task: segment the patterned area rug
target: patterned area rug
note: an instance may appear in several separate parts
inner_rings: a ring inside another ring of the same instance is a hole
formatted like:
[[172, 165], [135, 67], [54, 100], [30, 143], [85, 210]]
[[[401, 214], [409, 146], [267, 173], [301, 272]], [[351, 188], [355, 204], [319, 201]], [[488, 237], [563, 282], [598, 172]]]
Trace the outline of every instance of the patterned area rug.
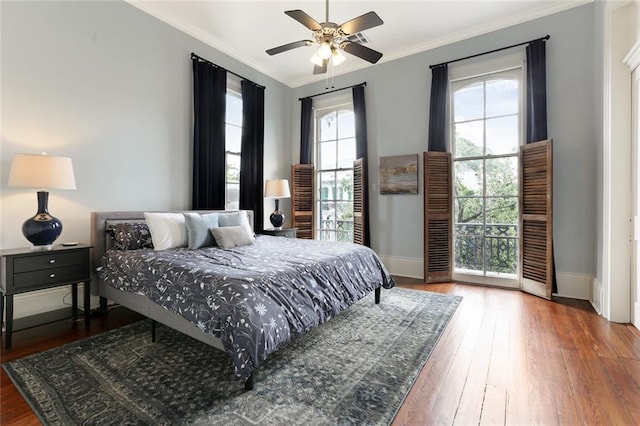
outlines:
[[273, 354], [258, 371], [255, 390], [246, 393], [242, 383], [234, 378], [230, 361], [227, 355], [171, 329], [159, 325], [156, 343], [151, 342], [150, 321], [142, 321], [3, 365], [8, 374], [44, 424], [82, 424], [86, 425], [127, 424], [285, 425], [300, 424], [309, 425], [390, 424], [460, 302], [462, 297], [398, 288], [382, 291], [381, 304], [375, 306], [372, 294], [328, 322]]

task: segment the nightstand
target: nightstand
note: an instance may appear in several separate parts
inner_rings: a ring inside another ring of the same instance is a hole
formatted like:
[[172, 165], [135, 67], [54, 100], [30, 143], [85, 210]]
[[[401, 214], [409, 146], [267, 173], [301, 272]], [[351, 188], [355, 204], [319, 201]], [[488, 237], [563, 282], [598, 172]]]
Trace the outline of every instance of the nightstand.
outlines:
[[84, 283], [84, 316], [85, 324], [89, 324], [90, 318], [90, 246], [80, 244], [73, 246], [65, 246], [57, 245], [49, 250], [40, 250], [27, 248], [0, 250], [0, 290], [3, 294], [0, 298], [0, 320], [6, 303], [6, 324], [5, 349], [11, 348], [13, 325], [13, 301], [14, 295], [49, 288], [68, 285], [72, 285], [72, 302], [74, 316], [77, 316], [78, 305], [77, 296], [77, 283]]
[[283, 237], [290, 238], [296, 238], [296, 236], [297, 228], [289, 228], [275, 229], [271, 228], [273, 229], [264, 229], [261, 234], [267, 235]]

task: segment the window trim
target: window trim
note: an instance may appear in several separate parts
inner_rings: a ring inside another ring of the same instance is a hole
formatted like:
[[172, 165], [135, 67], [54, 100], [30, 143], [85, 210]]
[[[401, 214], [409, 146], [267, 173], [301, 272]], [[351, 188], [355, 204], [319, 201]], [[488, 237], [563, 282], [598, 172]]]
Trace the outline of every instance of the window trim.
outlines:
[[[349, 167], [339, 167], [336, 163], [336, 168], [330, 169], [321, 169], [319, 164], [320, 156], [319, 152], [320, 148], [319, 119], [329, 113], [337, 113], [342, 110], [347, 110], [354, 114], [353, 107], [352, 97], [343, 95], [331, 98], [318, 103], [314, 108], [314, 148], [313, 152], [314, 176], [315, 185], [317, 189], [314, 192], [314, 202], [313, 206], [316, 219], [313, 225], [316, 239], [320, 239], [323, 231], [321, 227], [322, 219], [320, 212], [320, 203], [324, 201], [336, 203], [341, 202], [349, 202], [353, 210], [353, 197], [349, 200], [338, 200], [335, 195], [332, 199], [323, 200], [321, 196], [322, 187], [320, 177], [321, 173], [331, 172], [335, 173], [351, 171], [353, 175], [354, 169], [353, 164]], [[335, 235], [335, 239], [330, 241], [337, 241], [338, 230], [335, 228], [329, 231]], [[336, 157], [337, 159], [338, 147], [337, 141], [340, 141], [339, 134], [336, 140]]]
[[[228, 173], [228, 167], [229, 165], [227, 161], [228, 156], [238, 157], [238, 164], [240, 164], [241, 154], [241, 150], [238, 152], [230, 151], [228, 148], [227, 139], [225, 142], [225, 209], [233, 208], [230, 205], [228, 189], [229, 185], [237, 185], [239, 194], [240, 181], [230, 181], [227, 179]], [[226, 96], [233, 95], [242, 101], [242, 97], [239, 80], [235, 85], [233, 79], [229, 79], [226, 92]], [[228, 122], [225, 116], [225, 126], [232, 126], [240, 129], [240, 134], [242, 135], [243, 126]], [[238, 171], [240, 173], [240, 165]], [[226, 133], [225, 138], [227, 138]]]
[[[452, 66], [449, 71], [449, 93], [447, 97], [447, 109], [449, 113], [448, 126], [447, 126], [450, 150], [452, 157], [453, 166], [451, 171], [453, 179], [455, 176], [455, 163], [461, 159], [455, 159], [455, 121], [453, 96], [456, 91], [480, 81], [486, 81], [488, 76], [498, 79], [502, 77], [517, 78], [520, 83], [518, 127], [519, 127], [520, 146], [526, 143], [525, 138], [526, 129], [524, 125], [526, 112], [526, 72], [524, 52], [520, 51], [512, 54], [495, 57], [467, 64]], [[518, 269], [513, 277], [489, 274], [485, 271], [474, 272], [466, 270], [463, 272], [455, 266], [455, 260], [452, 264], [452, 279], [488, 285], [497, 285], [508, 288], [520, 288], [519, 255], [517, 261]], [[477, 159], [500, 158], [514, 157], [519, 160], [520, 153], [519, 148], [515, 153], [486, 156], [486, 136], [485, 134], [485, 145], [483, 149], [484, 155], [473, 157], [464, 157], [464, 161]], [[452, 212], [452, 233], [455, 241], [455, 207]], [[486, 199], [486, 186], [484, 184], [482, 198]], [[517, 239], [518, 247], [521, 236], [519, 231]], [[452, 255], [455, 255], [455, 243], [452, 247]], [[454, 204], [456, 198], [454, 190], [452, 194]], [[486, 121], [487, 118], [483, 116], [481, 120]], [[483, 173], [483, 180], [487, 177]], [[455, 178], [451, 184], [455, 185]], [[516, 197], [520, 199], [520, 193]]]

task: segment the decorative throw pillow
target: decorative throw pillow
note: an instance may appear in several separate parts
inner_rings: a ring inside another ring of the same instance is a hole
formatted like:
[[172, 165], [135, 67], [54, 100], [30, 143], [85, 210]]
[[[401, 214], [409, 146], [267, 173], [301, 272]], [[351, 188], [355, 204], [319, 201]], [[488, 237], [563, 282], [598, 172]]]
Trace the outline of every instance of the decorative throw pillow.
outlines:
[[150, 231], [148, 225], [145, 223], [127, 223], [116, 223], [112, 228], [112, 233], [114, 245], [114, 249], [119, 250], [136, 250], [146, 248], [153, 248], [153, 245]]
[[213, 246], [216, 244], [214, 237], [209, 231], [210, 228], [218, 228], [218, 213], [201, 214], [193, 212], [184, 212], [186, 224], [188, 240], [188, 247], [191, 249]]
[[187, 231], [185, 223], [185, 216], [181, 213], [153, 213], [145, 212], [144, 215], [150, 231], [155, 250], [163, 250], [171, 248], [186, 247], [187, 243]]
[[223, 227], [211, 228], [210, 231], [215, 239], [218, 246], [225, 249], [255, 244], [254, 243], [253, 233], [247, 231], [246, 227], [242, 226], [227, 226]]
[[219, 227], [240, 226], [244, 227], [251, 236], [255, 235], [254, 234], [248, 219], [246, 211], [236, 211], [236, 212], [220, 214], [218, 218]]

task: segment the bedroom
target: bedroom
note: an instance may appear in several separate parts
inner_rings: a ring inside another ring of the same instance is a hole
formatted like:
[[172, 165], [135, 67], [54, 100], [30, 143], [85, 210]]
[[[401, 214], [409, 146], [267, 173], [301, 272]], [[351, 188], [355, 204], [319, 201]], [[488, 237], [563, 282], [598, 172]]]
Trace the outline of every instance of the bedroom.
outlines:
[[[290, 164], [298, 161], [299, 97], [324, 91], [324, 82], [291, 88], [191, 37], [124, 2], [52, 2], [38, 3], [2, 2], [2, 232], [0, 247], [7, 248], [24, 246], [20, 225], [34, 208], [33, 192], [6, 187], [9, 164], [14, 153], [46, 151], [73, 158], [78, 190], [52, 195], [51, 203], [66, 225], [61, 241], [89, 241], [90, 211], [113, 210], [177, 210], [190, 204], [191, 71], [188, 53], [193, 52], [266, 86], [264, 177], [288, 176]], [[591, 300], [593, 283], [616, 282], [615, 277], [605, 276], [605, 228], [603, 209], [605, 168], [599, 160], [607, 146], [602, 136], [604, 123], [602, 50], [595, 48], [608, 36], [606, 5], [596, 2], [352, 73], [336, 77], [336, 88], [366, 81], [371, 157], [423, 152], [426, 148], [429, 75], [428, 65], [551, 33], [548, 67], [549, 132], [556, 142], [555, 199], [555, 243], [560, 295]], [[422, 196], [384, 197], [373, 192], [372, 245], [395, 276], [421, 277], [422, 265], [422, 235], [406, 223], [422, 228]], [[16, 318], [61, 309], [66, 291], [53, 291], [16, 302]], [[629, 289], [624, 287], [609, 298], [629, 298]], [[273, 205], [265, 202], [266, 213]]]

